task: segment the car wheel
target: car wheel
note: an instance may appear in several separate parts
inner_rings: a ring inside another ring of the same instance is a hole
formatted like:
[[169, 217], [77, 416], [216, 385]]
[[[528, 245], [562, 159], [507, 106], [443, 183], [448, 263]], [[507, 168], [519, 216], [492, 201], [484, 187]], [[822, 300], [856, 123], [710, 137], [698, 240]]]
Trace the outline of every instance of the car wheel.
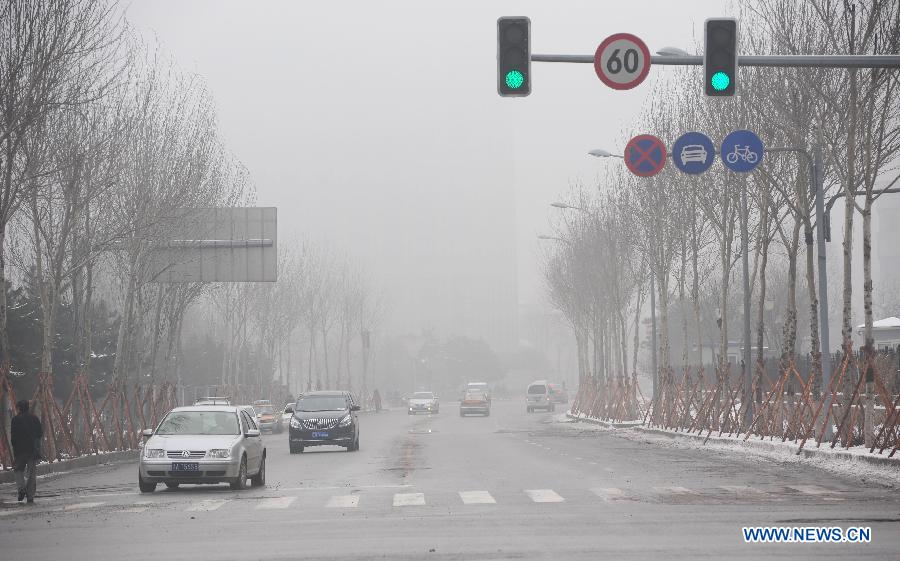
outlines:
[[266, 469], [266, 459], [264, 455], [263, 457], [259, 469], [256, 475], [251, 478], [251, 485], [254, 487], [260, 487], [265, 485]]
[[238, 475], [234, 481], [230, 484], [231, 490], [242, 490], [246, 489], [247, 473], [247, 463], [246, 456], [242, 457]]
[[172, 489], [178, 489], [180, 484], [179, 483], [171, 482], [166, 482], [165, 484], [167, 488]]
[[530, 407], [526, 407], [526, 412], [530, 414], [531, 413], [533, 412], [533, 409]]
[[155, 491], [157, 483], [153, 482], [145, 482], [139, 474], [138, 485], [139, 483], [139, 489], [141, 493], [151, 493]]
[[490, 416], [490, 412], [489, 410], [485, 412], [484, 416]]
[[459, 414], [461, 416], [459, 417], [464, 417], [465, 415], [461, 410]]

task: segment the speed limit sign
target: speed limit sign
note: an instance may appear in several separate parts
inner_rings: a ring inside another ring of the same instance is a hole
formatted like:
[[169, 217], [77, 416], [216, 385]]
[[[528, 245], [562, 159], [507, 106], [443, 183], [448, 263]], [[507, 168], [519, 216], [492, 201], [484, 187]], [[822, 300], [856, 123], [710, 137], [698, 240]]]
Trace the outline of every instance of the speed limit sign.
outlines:
[[644, 42], [636, 36], [626, 33], [617, 33], [608, 37], [600, 44], [595, 53], [594, 60], [594, 67], [599, 79], [609, 87], [620, 90], [630, 89], [641, 83], [648, 75], [651, 63], [651, 56], [649, 50]]

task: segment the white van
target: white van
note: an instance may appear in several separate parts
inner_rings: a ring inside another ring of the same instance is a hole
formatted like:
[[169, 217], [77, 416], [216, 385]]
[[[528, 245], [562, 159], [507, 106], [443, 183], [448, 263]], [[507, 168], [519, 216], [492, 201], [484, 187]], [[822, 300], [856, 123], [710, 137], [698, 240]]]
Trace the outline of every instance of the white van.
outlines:
[[526, 394], [526, 410], [529, 414], [537, 409], [543, 409], [547, 411], [555, 411], [555, 405], [550, 397], [551, 391], [547, 381], [543, 380], [533, 382], [528, 386]]

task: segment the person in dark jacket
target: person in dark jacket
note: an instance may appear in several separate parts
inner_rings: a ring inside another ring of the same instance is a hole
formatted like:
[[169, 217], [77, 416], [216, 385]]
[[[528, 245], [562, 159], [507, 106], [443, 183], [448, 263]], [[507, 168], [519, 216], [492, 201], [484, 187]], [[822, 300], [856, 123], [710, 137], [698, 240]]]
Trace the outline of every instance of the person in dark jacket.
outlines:
[[18, 501], [20, 502], [27, 497], [27, 503], [33, 503], [36, 489], [36, 464], [40, 456], [41, 440], [43, 436], [43, 430], [40, 420], [33, 414], [29, 412], [29, 404], [27, 400], [22, 400], [17, 403], [18, 414], [11, 421], [11, 439], [14, 455], [14, 473], [18, 491]]

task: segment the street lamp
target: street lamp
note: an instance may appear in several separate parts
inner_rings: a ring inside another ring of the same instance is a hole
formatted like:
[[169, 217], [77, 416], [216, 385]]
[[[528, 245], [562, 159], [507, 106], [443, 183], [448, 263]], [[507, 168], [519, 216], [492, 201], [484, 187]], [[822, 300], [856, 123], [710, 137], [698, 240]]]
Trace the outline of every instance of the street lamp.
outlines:
[[548, 240], [559, 241], [564, 243], [568, 243], [568, 240], [561, 238], [553, 236], [543, 235], [538, 235], [537, 238], [541, 240]]
[[602, 149], [593, 149], [588, 152], [589, 155], [596, 157], [604, 157], [602, 158], [610, 157], [614, 157], [624, 159], [624, 156], [616, 154], [613, 154], [606, 150]]
[[657, 51], [657, 54], [661, 56], [670, 56], [685, 57], [694, 56], [684, 50], [677, 47], [667, 46]]

